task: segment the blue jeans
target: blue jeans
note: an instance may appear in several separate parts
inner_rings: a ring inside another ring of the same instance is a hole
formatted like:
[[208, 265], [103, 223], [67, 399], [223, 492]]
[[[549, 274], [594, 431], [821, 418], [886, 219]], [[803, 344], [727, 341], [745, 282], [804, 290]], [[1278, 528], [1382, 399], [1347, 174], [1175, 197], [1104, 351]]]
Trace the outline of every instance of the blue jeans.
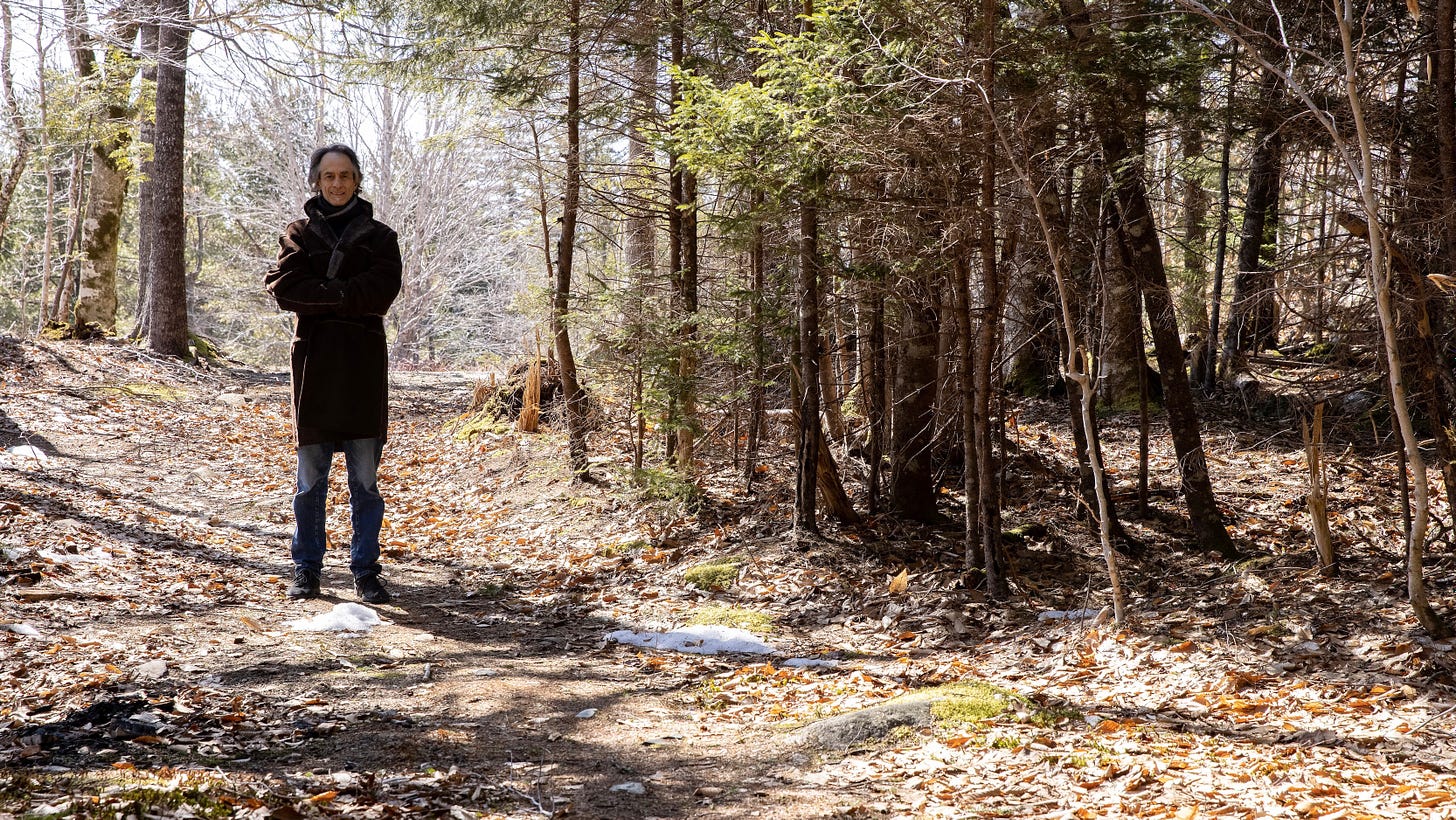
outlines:
[[300, 446], [298, 450], [298, 483], [293, 502], [296, 524], [291, 550], [292, 559], [296, 567], [321, 573], [326, 546], [325, 522], [328, 481], [333, 453], [344, 452], [347, 469], [352, 529], [350, 552], [350, 570], [356, 579], [378, 574], [381, 570], [379, 537], [384, 515], [384, 501], [377, 488], [377, 470], [384, 444], [378, 437]]

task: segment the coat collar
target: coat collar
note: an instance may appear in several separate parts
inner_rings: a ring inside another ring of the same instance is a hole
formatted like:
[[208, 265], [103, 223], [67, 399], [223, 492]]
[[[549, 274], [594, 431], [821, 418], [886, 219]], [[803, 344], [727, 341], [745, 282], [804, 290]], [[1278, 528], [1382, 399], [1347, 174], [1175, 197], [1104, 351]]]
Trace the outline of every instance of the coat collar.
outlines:
[[350, 246], [368, 231], [373, 217], [373, 207], [371, 203], [357, 196], [344, 209], [354, 212], [354, 218], [347, 223], [342, 236], [338, 235], [328, 221], [328, 216], [340, 213], [329, 214], [324, 211], [322, 195], [316, 195], [304, 203], [304, 211], [309, 218], [308, 229], [332, 246]]
[[356, 196], [346, 208], [354, 211], [354, 216], [344, 228], [341, 236], [335, 232], [321, 206], [323, 202], [322, 195], [317, 195], [305, 203], [304, 210], [308, 216], [307, 229], [333, 248], [326, 274], [326, 279], [335, 279], [342, 264], [346, 250], [356, 244], [360, 239], [371, 231], [373, 224], [373, 208], [369, 202]]

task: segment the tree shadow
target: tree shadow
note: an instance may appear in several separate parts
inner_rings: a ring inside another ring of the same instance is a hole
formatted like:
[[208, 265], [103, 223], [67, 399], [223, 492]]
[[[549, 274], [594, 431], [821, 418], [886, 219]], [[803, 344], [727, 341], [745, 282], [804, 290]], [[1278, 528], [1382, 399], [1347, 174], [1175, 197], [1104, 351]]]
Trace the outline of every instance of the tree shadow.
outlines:
[[[362, 807], [374, 801], [424, 816], [447, 816], [451, 806], [480, 811], [498, 808], [502, 799], [559, 810], [570, 804], [573, 816], [601, 818], [692, 817], [708, 803], [733, 817], [735, 806], [761, 805], [757, 791], [776, 768], [795, 766], [797, 751], [788, 745], [745, 759], [734, 737], [703, 730], [688, 707], [650, 717], [639, 700], [645, 692], [683, 692], [692, 682], [649, 672], [635, 664], [636, 650], [600, 641], [621, 622], [591, 614], [568, 614], [510, 594], [475, 603], [487, 618], [463, 616], [458, 605], [431, 605], [424, 590], [400, 584], [400, 606], [385, 608], [393, 624], [449, 641], [450, 646], [389, 651], [381, 642], [330, 635], [293, 637], [315, 646], [306, 658], [277, 645], [250, 647], [251, 653], [206, 671], [173, 671], [163, 680], [117, 682], [95, 693], [88, 704], [59, 715], [34, 714], [0, 731], [0, 747], [40, 746], [19, 770], [61, 767], [72, 772], [103, 770], [96, 758], [156, 770], [212, 770], [289, 783], [295, 803], [327, 789], [338, 771], [370, 775], [349, 788]], [[426, 700], [433, 707], [418, 709], [420, 687], [442, 688]], [[721, 666], [734, 669], [751, 658], [724, 657]], [[429, 802], [411, 804], [405, 791]], [[408, 791], [386, 787], [409, 781]]]

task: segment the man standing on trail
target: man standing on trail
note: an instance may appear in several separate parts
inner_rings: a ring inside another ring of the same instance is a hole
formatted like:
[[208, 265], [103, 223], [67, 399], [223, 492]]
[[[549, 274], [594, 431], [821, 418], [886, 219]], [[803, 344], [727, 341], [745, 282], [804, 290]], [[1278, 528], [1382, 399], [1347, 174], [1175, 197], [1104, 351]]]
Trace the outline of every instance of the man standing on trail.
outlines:
[[325, 514], [329, 472], [334, 452], [345, 453], [352, 527], [350, 566], [358, 598], [371, 604], [387, 603], [391, 596], [380, 581], [379, 538], [385, 507], [377, 486], [377, 471], [387, 430], [388, 354], [383, 317], [400, 290], [402, 263], [396, 232], [374, 219], [372, 205], [358, 196], [362, 175], [356, 153], [345, 145], [331, 144], [312, 152], [307, 179], [316, 194], [303, 205], [307, 218], [292, 222], [281, 237], [278, 261], [266, 274], [265, 287], [282, 309], [297, 314], [291, 361], [293, 410], [298, 457], [297, 491], [293, 498], [295, 526], [291, 549], [294, 570], [288, 598], [317, 598], [326, 545]]

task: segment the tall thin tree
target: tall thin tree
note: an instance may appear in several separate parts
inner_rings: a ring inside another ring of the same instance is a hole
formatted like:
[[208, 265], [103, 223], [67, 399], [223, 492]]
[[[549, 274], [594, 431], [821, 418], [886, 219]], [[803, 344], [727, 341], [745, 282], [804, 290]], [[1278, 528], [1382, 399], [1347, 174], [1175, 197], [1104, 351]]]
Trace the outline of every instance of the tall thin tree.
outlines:
[[150, 224], [141, 227], [150, 234], [150, 302], [148, 340], [152, 351], [182, 357], [188, 354], [189, 332], [186, 285], [184, 197], [184, 145], [186, 104], [187, 61], [191, 28], [189, 0], [158, 0], [158, 50], [154, 163], [153, 167], [154, 189]]

